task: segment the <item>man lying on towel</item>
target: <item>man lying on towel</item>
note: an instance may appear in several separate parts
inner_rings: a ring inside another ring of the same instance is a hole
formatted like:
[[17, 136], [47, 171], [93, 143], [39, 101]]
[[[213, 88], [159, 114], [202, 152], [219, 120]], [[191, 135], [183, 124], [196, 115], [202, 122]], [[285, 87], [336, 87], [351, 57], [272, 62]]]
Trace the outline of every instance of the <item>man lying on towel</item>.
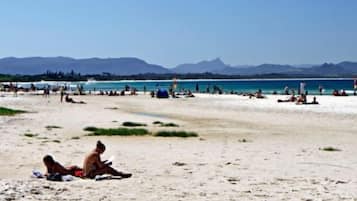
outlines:
[[106, 161], [101, 161], [100, 155], [104, 153], [105, 149], [105, 145], [100, 141], [98, 141], [95, 149], [85, 158], [83, 166], [83, 171], [84, 177], [90, 178], [94, 178], [98, 175], [109, 174], [115, 176], [119, 176], [122, 178], [128, 178], [132, 176], [132, 174], [128, 173], [123, 173], [118, 171], [111, 167], [110, 168], [111, 163], [106, 163]]

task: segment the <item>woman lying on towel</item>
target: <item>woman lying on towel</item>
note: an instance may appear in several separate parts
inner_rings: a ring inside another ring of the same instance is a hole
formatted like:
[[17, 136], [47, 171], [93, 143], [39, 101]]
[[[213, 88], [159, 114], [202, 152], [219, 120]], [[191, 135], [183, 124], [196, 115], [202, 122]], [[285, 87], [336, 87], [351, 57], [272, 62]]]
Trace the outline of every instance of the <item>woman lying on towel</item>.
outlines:
[[46, 155], [43, 159], [43, 161], [47, 169], [47, 173], [44, 175], [47, 177], [51, 175], [62, 175], [60, 176], [66, 175], [70, 175], [78, 177], [82, 177], [83, 175], [83, 170], [80, 168], [76, 166], [67, 167], [67, 168], [63, 166], [58, 162], [54, 160], [52, 156], [48, 155]]

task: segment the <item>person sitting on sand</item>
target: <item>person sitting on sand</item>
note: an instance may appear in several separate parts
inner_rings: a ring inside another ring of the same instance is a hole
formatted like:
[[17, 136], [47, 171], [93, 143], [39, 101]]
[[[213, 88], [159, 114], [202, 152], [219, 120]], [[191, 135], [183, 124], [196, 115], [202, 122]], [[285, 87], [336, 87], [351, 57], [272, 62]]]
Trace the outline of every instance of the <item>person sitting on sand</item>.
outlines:
[[302, 105], [302, 104], [307, 105], [316, 105], [320, 103], [318, 102], [317, 101], [316, 96], [313, 97], [313, 101], [311, 102], [307, 102], [306, 99], [306, 95], [305, 97], [305, 102], [297, 102], [297, 104]]
[[151, 90], [150, 95], [153, 99], [155, 97], [155, 93], [156, 92], [152, 91]]
[[298, 97], [296, 105], [297, 104], [305, 104], [307, 102], [306, 95], [304, 94], [302, 94]]
[[255, 93], [255, 97], [260, 99], [265, 98], [262, 93], [262, 90], [260, 89]]
[[43, 161], [47, 169], [47, 173], [44, 175], [47, 176], [56, 174], [63, 175], [68, 175], [77, 176], [81, 176], [82, 172], [82, 169], [77, 166], [73, 166], [66, 168], [60, 164], [60, 163], [54, 160], [52, 156], [48, 155], [46, 155], [43, 159]]
[[86, 157], [84, 161], [83, 168], [84, 177], [90, 178], [94, 178], [98, 175], [109, 174], [115, 176], [119, 176], [123, 178], [128, 178], [132, 176], [132, 174], [128, 173], [123, 173], [118, 171], [111, 167], [110, 168], [111, 163], [106, 164], [105, 161], [101, 161], [100, 155], [104, 153], [105, 149], [105, 145], [100, 141], [97, 141], [97, 144], [95, 149], [87, 156]]
[[191, 91], [192, 90], [188, 90], [186, 97], [195, 97]]
[[340, 94], [337, 89], [334, 89], [333, 93], [331, 94], [334, 96], [340, 96]]
[[319, 104], [317, 101], [316, 96], [314, 96], [313, 99], [314, 100], [310, 103], [313, 104]]

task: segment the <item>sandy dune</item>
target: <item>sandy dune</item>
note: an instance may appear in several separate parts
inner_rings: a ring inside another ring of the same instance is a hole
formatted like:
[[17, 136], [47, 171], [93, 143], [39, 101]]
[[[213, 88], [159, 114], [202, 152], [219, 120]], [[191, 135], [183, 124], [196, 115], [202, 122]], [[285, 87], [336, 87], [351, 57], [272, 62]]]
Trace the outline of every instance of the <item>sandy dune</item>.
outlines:
[[[84, 96], [72, 98], [86, 101], [86, 105], [59, 103], [59, 97], [53, 95], [49, 99], [38, 96], [0, 97], [0, 105], [13, 108], [26, 110], [32, 112], [9, 117], [0, 117], [0, 134], [1, 138], [0, 151], [0, 200], [176, 200], [357, 200], [357, 97], [334, 97], [328, 96], [318, 97], [319, 105], [296, 105], [292, 103], [277, 103], [276, 100], [286, 96], [270, 96], [263, 100], [233, 95], [209, 95], [199, 94], [196, 98], [188, 99], [184, 98], [163, 100], [153, 99], [146, 95], [119, 97]], [[112, 155], [116, 156], [113, 166], [121, 170], [133, 173], [133, 178], [121, 180], [97, 181], [79, 179], [69, 182], [49, 182], [44, 180], [29, 178], [33, 169], [45, 170], [41, 161], [44, 154], [52, 154], [57, 160], [66, 165], [81, 165], [85, 154], [95, 147], [95, 141], [101, 139], [108, 147], [102, 158], [108, 158]], [[152, 125], [152, 121], [174, 122], [181, 126], [176, 130], [196, 131], [201, 137], [185, 139], [180, 138], [136, 137], [88, 137], [82, 129], [87, 126], [118, 127], [124, 121], [146, 122], [150, 131], [166, 130], [171, 128], [162, 128]], [[318, 149], [331, 146], [342, 150], [337, 152], [327, 152]], [[46, 129], [48, 125], [62, 126], [60, 129]], [[24, 136], [25, 132], [39, 135], [32, 138]], [[184, 164], [181, 166], [175, 165], [176, 161]], [[81, 137], [76, 140], [71, 137]]]

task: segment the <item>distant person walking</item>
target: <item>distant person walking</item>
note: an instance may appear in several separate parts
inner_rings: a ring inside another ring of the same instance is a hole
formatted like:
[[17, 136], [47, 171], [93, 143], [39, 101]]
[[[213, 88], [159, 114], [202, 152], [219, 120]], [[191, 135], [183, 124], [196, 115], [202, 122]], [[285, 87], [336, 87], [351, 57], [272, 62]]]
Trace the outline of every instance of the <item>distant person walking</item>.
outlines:
[[196, 91], [198, 94], [199, 90], [199, 85], [200, 84], [196, 83]]
[[354, 81], [354, 95], [356, 95], [357, 91], [357, 79], [355, 80]]
[[299, 94], [301, 95], [304, 94], [305, 96], [305, 90], [306, 84], [303, 80], [303, 82], [300, 82]]
[[286, 85], [284, 88], [284, 93], [285, 95], [289, 95], [289, 87]]
[[64, 87], [61, 86], [60, 89], [60, 102], [62, 103], [63, 102], [64, 94]]
[[14, 92], [14, 96], [17, 97], [18, 89], [17, 85], [16, 87], [15, 85]]
[[49, 98], [50, 92], [50, 86], [48, 85], [44, 88], [43, 92], [43, 96], [46, 98]]
[[323, 91], [323, 86], [321, 85], [319, 85], [319, 94], [322, 95]]

